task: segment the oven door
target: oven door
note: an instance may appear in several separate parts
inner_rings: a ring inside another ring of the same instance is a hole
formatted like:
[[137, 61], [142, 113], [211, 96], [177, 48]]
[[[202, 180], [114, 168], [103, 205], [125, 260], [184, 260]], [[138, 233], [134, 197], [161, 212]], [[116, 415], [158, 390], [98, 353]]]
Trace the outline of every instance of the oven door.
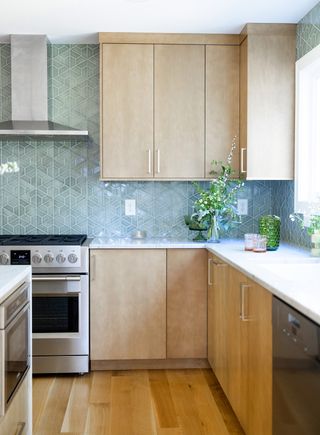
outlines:
[[88, 275], [33, 275], [32, 280], [32, 295], [33, 311], [32, 318], [33, 356], [63, 356], [88, 354], [89, 347], [88, 332]]
[[0, 401], [0, 415], [4, 415], [5, 412], [9, 404], [18, 390], [19, 386], [30, 367], [30, 341], [29, 337], [30, 319], [30, 306], [28, 303], [14, 318], [1, 333], [0, 337], [1, 349], [1, 383], [3, 387], [1, 394], [2, 398]]

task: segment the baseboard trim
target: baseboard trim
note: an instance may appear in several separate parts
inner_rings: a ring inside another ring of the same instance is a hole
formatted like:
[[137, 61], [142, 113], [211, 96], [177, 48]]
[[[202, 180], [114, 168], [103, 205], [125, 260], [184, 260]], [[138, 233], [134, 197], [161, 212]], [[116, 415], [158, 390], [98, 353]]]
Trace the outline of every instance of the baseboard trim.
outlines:
[[90, 362], [91, 370], [95, 371], [102, 370], [136, 370], [143, 369], [147, 370], [158, 369], [178, 369], [211, 368], [207, 359], [158, 359], [156, 360], [91, 360]]

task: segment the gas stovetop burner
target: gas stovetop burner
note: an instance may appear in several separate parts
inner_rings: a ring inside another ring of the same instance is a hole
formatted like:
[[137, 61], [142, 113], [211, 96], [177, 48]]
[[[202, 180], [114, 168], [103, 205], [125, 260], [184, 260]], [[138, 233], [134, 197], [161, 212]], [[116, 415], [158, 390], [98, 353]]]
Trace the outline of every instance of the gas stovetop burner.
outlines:
[[86, 235], [75, 235], [70, 235], [0, 235], [0, 245], [4, 246], [5, 245], [12, 246], [43, 245], [60, 246], [64, 245], [81, 246], [85, 241], [87, 237]]

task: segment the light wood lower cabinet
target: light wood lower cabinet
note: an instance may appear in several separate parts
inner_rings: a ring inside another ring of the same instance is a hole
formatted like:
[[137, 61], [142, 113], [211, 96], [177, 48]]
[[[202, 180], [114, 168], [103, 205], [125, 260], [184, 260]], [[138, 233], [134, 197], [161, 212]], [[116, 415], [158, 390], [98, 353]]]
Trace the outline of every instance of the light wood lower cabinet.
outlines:
[[208, 253], [208, 360], [216, 375], [222, 387], [226, 390], [228, 385], [228, 378], [227, 371], [228, 367], [226, 345], [227, 347], [226, 334], [226, 326], [227, 318], [225, 310], [227, 306], [228, 270], [228, 265], [222, 262], [212, 254]]
[[203, 249], [107, 249], [103, 250], [91, 250], [90, 263], [91, 339], [91, 361], [94, 368], [107, 368], [115, 361], [117, 367], [128, 368], [141, 367], [166, 368], [207, 367], [207, 251]]
[[120, 250], [91, 250], [91, 257], [91, 360], [152, 359], [161, 359], [166, 358], [166, 250], [159, 249], [153, 250], [136, 249]]
[[167, 252], [167, 358], [207, 358], [207, 264], [206, 260], [208, 252], [204, 249], [169, 249]]
[[208, 355], [209, 361], [235, 412], [241, 424], [247, 435], [272, 435], [272, 294], [232, 267], [222, 263], [218, 258], [208, 253]]
[[250, 434], [272, 435], [272, 295], [262, 287], [252, 281], [249, 280], [248, 309], [249, 322], [248, 323], [248, 418], [247, 433]]

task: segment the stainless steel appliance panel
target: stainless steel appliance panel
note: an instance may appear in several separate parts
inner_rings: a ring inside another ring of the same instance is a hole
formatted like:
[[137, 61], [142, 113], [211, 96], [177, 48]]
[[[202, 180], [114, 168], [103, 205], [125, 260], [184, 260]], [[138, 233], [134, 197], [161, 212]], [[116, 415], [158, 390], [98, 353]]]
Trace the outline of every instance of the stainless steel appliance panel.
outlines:
[[23, 282], [0, 306], [0, 388], [0, 416], [4, 414], [9, 404], [18, 390], [20, 384], [24, 378], [30, 367], [31, 354], [30, 341], [30, 291], [29, 284]]
[[65, 356], [42, 356], [41, 357], [33, 356], [33, 372], [38, 374], [57, 373], [84, 373], [88, 372], [89, 362], [89, 355], [73, 355]]
[[273, 302], [273, 435], [320, 435], [320, 422], [318, 397], [320, 397], [320, 326], [315, 323], [285, 303], [274, 297]]
[[[35, 275], [33, 281], [33, 356], [66, 355], [80, 355], [89, 353], [88, 316], [89, 297], [88, 292], [88, 275]], [[68, 325], [76, 325], [76, 328], [68, 327]], [[64, 329], [62, 333], [60, 329]], [[44, 332], [36, 332], [40, 330]], [[65, 328], [62, 326], [66, 324]]]

